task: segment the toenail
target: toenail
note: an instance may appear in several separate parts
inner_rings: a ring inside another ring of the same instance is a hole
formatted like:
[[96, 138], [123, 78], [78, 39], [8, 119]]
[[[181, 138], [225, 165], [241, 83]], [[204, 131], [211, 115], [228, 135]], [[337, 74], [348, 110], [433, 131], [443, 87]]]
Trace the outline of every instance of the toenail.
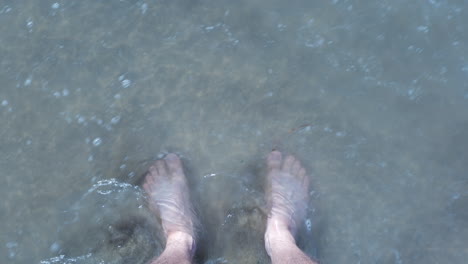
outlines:
[[175, 154], [171, 153], [169, 154], [164, 158], [167, 160], [175, 160], [177, 157]]

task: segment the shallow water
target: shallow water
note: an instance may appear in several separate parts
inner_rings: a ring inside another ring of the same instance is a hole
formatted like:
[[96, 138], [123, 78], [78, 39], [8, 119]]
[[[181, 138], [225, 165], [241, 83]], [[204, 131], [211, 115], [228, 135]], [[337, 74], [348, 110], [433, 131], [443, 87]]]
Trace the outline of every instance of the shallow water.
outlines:
[[468, 256], [468, 58], [468, 15], [465, 1], [420, 0], [330, 1], [207, 1], [203, 0], [121, 1], [16, 1], [0, 0], [0, 195], [0, 263], [143, 263], [160, 252], [162, 243], [158, 222], [147, 210], [145, 197], [138, 185], [149, 162], [171, 151], [182, 155], [202, 224], [197, 254], [197, 263], [268, 263], [262, 240], [264, 217], [262, 196], [263, 158], [273, 147], [294, 154], [301, 159], [311, 174], [313, 187], [308, 215], [297, 240], [305, 252], [322, 263], [463, 263]]

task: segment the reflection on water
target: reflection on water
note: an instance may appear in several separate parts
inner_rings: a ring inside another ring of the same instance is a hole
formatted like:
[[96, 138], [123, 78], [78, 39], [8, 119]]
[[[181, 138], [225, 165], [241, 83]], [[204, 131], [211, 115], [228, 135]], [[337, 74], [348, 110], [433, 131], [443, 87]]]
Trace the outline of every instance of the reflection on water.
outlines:
[[274, 147], [292, 153], [301, 159], [312, 176], [311, 203], [297, 242], [306, 252], [323, 263], [462, 263], [467, 257], [467, 230], [468, 108], [467, 11], [463, 1], [358, 1], [340, 0], [318, 1], [193, 1], [189, 0], [155, 1], [132, 0], [112, 1], [4, 1], [0, 2], [0, 170], [2, 181], [0, 188], [0, 263], [143, 263], [160, 252], [162, 243], [158, 222], [147, 210], [145, 198], [138, 186], [149, 163], [169, 152], [176, 152], [183, 157], [194, 200], [203, 224], [196, 256], [198, 263], [268, 263], [263, 244], [264, 217], [262, 193], [264, 156]]

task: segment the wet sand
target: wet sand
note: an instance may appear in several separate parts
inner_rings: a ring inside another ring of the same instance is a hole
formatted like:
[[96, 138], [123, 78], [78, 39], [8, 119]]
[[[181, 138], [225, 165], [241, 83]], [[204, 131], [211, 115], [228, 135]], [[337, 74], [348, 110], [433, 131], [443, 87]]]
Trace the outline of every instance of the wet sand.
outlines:
[[144, 263], [162, 248], [157, 221], [147, 210], [145, 197], [138, 185], [150, 162], [171, 151], [182, 155], [197, 209], [202, 217], [201, 243], [196, 256], [199, 263], [269, 263], [263, 247], [264, 214], [262, 210], [264, 157], [273, 147], [297, 155], [312, 175], [312, 190], [308, 213], [298, 240], [305, 252], [323, 263], [462, 263], [467, 257], [467, 227], [468, 111], [466, 11], [461, 2], [421, 1], [367, 1], [356, 3], [342, 0], [321, 2], [243, 1], [120, 1], [108, 2], [86, 0], [64, 2], [44, 1], [0, 2], [0, 171], [2, 179], [0, 190], [0, 263], [7, 263], [120, 263]]

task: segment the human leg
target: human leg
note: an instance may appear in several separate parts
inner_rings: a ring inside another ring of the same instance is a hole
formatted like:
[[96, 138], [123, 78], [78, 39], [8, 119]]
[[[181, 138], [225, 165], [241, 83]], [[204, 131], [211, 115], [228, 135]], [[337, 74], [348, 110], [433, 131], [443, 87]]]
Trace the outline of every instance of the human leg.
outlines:
[[292, 156], [288, 156], [283, 160], [281, 153], [278, 151], [273, 151], [268, 155], [267, 162], [268, 171], [267, 175], [266, 196], [269, 206], [269, 213], [267, 223], [267, 228], [265, 234], [265, 246], [273, 264], [285, 264], [289, 263], [302, 264], [316, 264], [310, 258], [297, 247], [294, 237], [297, 228], [298, 222], [303, 219], [307, 207], [309, 180], [305, 170], [297, 159]]
[[152, 264], [185, 264], [192, 263], [192, 257], [195, 247], [195, 243], [194, 224], [195, 218], [189, 196], [187, 182], [183, 170], [181, 160], [174, 154], [168, 154], [165, 158], [157, 161], [149, 168], [143, 187], [149, 197], [149, 206], [152, 211], [161, 218], [162, 225], [166, 238], [166, 246], [162, 254], [158, 257], [150, 262]]
[[161, 255], [151, 261], [150, 264], [192, 264], [192, 254], [193, 238], [185, 233], [180, 232], [178, 233], [173, 233], [167, 237], [166, 247]]

